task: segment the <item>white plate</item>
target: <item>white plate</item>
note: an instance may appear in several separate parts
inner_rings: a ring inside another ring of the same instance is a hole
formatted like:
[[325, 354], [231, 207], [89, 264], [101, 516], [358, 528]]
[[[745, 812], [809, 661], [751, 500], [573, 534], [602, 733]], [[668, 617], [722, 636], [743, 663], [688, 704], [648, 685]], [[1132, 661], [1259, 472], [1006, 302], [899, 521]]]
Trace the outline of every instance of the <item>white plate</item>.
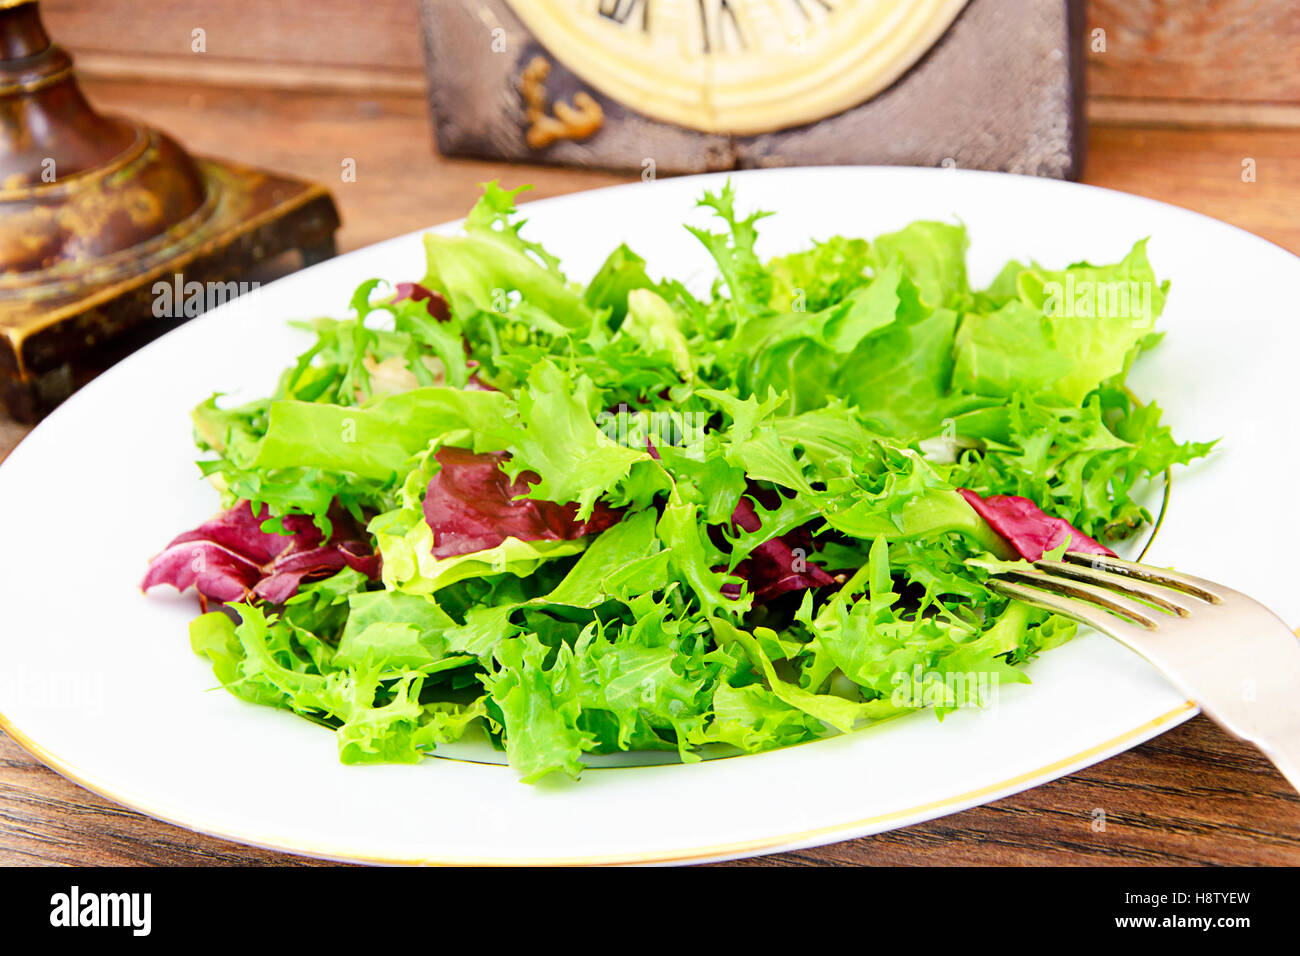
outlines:
[[[424, 273], [418, 233], [360, 250], [290, 276], [184, 326], [107, 372], [53, 414], [0, 466], [0, 725], [52, 767], [111, 799], [194, 830], [298, 853], [377, 862], [655, 862], [717, 859], [825, 843], [915, 823], [1034, 786], [1115, 754], [1192, 716], [1193, 707], [1145, 662], [1095, 632], [1047, 654], [1027, 669], [1034, 683], [1003, 688], [995, 708], [956, 712], [941, 724], [926, 712], [843, 737], [769, 753], [688, 765], [589, 770], [581, 781], [525, 786], [506, 768], [442, 758], [414, 766], [345, 767], [338, 763], [333, 735], [294, 715], [246, 704], [217, 689], [207, 663], [191, 653], [185, 633], [195, 602], [160, 590], [146, 598], [136, 589], [147, 560], [175, 534], [211, 514], [218, 501], [194, 469], [187, 410], [216, 389], [263, 395], [305, 340], [285, 319], [343, 312], [354, 286], [373, 275], [401, 281]], [[1157, 274], [1173, 280], [1164, 344], [1141, 359], [1130, 381], [1140, 395], [1157, 397], [1180, 438], [1225, 438], [1209, 462], [1177, 473], [1171, 509], [1149, 560], [1179, 566], [1256, 595], [1294, 624], [1300, 613], [1289, 548], [1300, 536], [1300, 511], [1295, 502], [1297, 400], [1291, 364], [1300, 347], [1294, 290], [1300, 286], [1300, 260], [1262, 239], [1184, 210], [1118, 193], [1054, 181], [964, 171], [879, 168], [816, 168], [736, 173], [741, 207], [777, 210], [763, 225], [762, 252], [774, 254], [835, 233], [871, 236], [919, 218], [960, 218], [970, 227], [972, 281], [983, 284], [1008, 257], [1032, 257], [1056, 267], [1081, 258], [1113, 262], [1147, 234]], [[626, 240], [661, 274], [709, 276], [705, 251], [681, 228], [702, 188], [723, 182], [712, 175], [629, 185], [529, 204], [527, 232], [561, 255], [571, 276], [587, 278], [614, 244]]]

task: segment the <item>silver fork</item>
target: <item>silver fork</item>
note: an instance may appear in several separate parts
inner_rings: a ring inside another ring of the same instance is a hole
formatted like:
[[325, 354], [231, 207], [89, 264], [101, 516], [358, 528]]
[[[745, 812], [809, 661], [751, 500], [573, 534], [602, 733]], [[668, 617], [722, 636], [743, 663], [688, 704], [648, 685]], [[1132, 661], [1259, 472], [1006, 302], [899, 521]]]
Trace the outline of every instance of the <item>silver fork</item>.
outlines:
[[992, 589], [1030, 604], [1059, 613], [1096, 628], [1143, 656], [1202, 708], [1207, 715], [1226, 730], [1258, 747], [1298, 791], [1300, 787], [1300, 641], [1280, 618], [1262, 604], [1237, 591], [1197, 577], [1101, 555], [1066, 553], [1062, 561], [1041, 560], [1026, 568], [999, 572], [988, 583]]

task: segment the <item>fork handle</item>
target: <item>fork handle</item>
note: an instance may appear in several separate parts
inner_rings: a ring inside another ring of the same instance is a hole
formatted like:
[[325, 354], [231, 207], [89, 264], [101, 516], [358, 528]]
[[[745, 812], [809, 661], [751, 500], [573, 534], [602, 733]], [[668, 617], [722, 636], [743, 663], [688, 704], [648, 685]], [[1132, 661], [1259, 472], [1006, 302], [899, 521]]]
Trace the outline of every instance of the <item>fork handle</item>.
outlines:
[[1128, 629], [1113, 635], [1152, 662], [1201, 706], [1204, 713], [1230, 733], [1256, 746], [1277, 768], [1293, 787], [1300, 792], [1300, 639], [1282, 622], [1267, 611], [1268, 621], [1257, 617], [1243, 623], [1230, 640], [1188, 640], [1174, 628], [1166, 632], [1148, 631], [1135, 635]]

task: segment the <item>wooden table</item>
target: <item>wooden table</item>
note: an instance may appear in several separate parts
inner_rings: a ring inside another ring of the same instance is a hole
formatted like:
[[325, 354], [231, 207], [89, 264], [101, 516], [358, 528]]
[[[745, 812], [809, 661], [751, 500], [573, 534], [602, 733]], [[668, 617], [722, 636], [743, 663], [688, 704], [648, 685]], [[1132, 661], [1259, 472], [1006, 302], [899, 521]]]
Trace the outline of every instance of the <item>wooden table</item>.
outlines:
[[[899, 831], [750, 862], [785, 864], [1300, 864], [1300, 798], [1253, 749], [1232, 740], [1201, 717], [1138, 748], [1061, 780], [985, 806]], [[626, 181], [626, 176], [440, 159], [432, 150], [424, 103], [416, 97], [237, 91], [211, 87], [100, 81], [86, 86], [101, 110], [131, 113], [172, 132], [197, 153], [210, 152], [330, 183], [344, 215], [339, 247], [344, 251], [464, 214], [479, 183], [499, 176], [506, 184], [534, 183], [533, 199]], [[1185, 129], [1097, 126], [1092, 131], [1085, 181], [1190, 207], [1251, 230], [1296, 252], [1300, 249], [1300, 129]], [[127, 811], [57, 776], [0, 733], [0, 864], [290, 864], [310, 861], [201, 836]], [[0, 416], [0, 457], [6, 455], [26, 430]], [[346, 159], [355, 160], [356, 182], [342, 182], [340, 172]], [[1242, 162], [1255, 159], [1256, 182], [1242, 182]], [[1105, 811], [1105, 830], [1094, 829], [1095, 810]]]

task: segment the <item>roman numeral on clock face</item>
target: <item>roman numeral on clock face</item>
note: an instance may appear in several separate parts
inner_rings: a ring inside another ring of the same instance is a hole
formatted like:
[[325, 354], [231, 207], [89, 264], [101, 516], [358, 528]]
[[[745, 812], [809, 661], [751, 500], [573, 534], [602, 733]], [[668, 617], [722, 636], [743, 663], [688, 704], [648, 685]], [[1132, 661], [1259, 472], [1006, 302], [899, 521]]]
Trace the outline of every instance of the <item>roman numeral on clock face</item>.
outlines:
[[790, 0], [798, 10], [805, 18], [812, 19], [815, 15], [828, 13], [832, 12], [834, 8], [829, 0]]
[[748, 46], [735, 3], [731, 0], [697, 0], [702, 36], [703, 52], [708, 53], [742, 50]]
[[[595, 10], [600, 18], [649, 35], [654, 30], [661, 32], [666, 22], [678, 23], [683, 14], [694, 16], [697, 22], [699, 51], [704, 54], [749, 52], [761, 36], [755, 36], [754, 31], [770, 33], [774, 25], [790, 24], [792, 15], [797, 23], [819, 23], [835, 10], [832, 0], [597, 0]], [[657, 9], [668, 7], [655, 21], [651, 16], [652, 5]]]
[[622, 25], [636, 24], [638, 20], [640, 29], [648, 32], [650, 28], [649, 12], [650, 0], [600, 0], [598, 11], [600, 16], [614, 21]]

